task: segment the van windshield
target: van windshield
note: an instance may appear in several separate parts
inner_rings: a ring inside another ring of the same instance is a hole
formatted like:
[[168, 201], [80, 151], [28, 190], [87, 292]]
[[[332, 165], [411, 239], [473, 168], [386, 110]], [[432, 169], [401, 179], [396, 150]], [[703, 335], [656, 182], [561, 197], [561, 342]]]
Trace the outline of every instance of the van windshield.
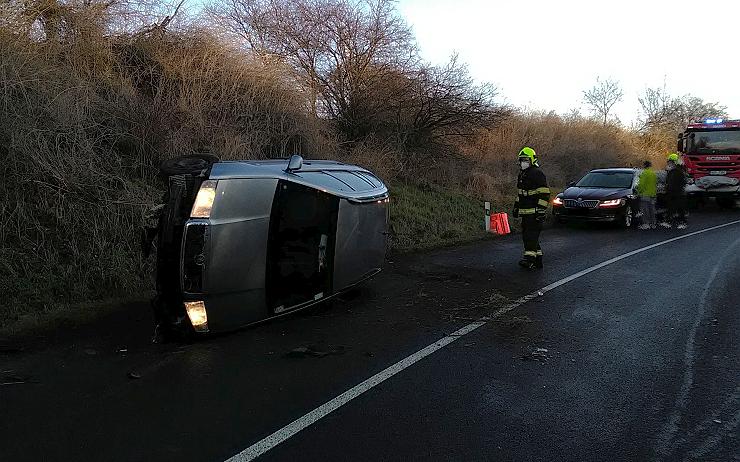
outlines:
[[627, 189], [631, 188], [634, 176], [632, 172], [590, 172], [579, 181], [576, 185], [577, 187], [586, 188], [604, 188]]

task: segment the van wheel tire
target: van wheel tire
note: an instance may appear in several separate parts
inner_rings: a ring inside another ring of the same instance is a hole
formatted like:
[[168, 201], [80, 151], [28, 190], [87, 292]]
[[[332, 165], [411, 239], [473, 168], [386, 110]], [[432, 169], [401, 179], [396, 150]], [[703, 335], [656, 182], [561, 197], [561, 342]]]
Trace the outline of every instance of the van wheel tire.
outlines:
[[196, 174], [209, 168], [214, 163], [219, 161], [219, 157], [209, 154], [192, 154], [164, 160], [160, 165], [160, 173], [166, 176], [189, 174]]

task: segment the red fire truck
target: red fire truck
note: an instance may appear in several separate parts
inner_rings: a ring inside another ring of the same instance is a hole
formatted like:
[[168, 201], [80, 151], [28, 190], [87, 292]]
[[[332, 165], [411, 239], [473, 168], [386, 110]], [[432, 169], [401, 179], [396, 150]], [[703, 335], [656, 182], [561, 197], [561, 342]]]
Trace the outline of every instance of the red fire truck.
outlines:
[[679, 135], [677, 148], [682, 155], [682, 159], [689, 177], [687, 191], [690, 201], [701, 204], [707, 198], [715, 198], [720, 206], [734, 207], [740, 196], [740, 120], [707, 119], [701, 122], [689, 124], [686, 130]]

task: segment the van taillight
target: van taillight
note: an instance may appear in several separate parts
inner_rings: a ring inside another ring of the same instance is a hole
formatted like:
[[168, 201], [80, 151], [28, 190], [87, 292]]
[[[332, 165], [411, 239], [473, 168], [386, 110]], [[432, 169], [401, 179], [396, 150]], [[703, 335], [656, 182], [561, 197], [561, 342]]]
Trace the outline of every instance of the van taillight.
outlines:
[[202, 293], [204, 286], [204, 277], [206, 266], [209, 231], [208, 223], [204, 222], [191, 222], [186, 224], [184, 235], [184, 243], [182, 259], [182, 290], [186, 293]]

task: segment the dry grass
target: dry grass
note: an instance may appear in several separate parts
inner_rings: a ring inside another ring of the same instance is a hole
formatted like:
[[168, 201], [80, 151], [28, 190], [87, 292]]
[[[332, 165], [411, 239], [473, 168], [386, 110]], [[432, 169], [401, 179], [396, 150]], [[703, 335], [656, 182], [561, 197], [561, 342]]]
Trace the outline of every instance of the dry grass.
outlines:
[[601, 122], [581, 117], [565, 118], [552, 114], [535, 114], [515, 115], [491, 130], [481, 132], [460, 148], [473, 167], [467, 179], [467, 191], [475, 196], [490, 198], [498, 202], [513, 202], [515, 191], [514, 186], [518, 169], [515, 156], [522, 146], [532, 146], [538, 153], [541, 165], [547, 176], [552, 189], [561, 189], [570, 181], [577, 180], [585, 173], [594, 168], [631, 166], [639, 168], [644, 160], [652, 160], [656, 166], [663, 166], [666, 152], [672, 148], [674, 134], [642, 134], [611, 125], [604, 126]]

